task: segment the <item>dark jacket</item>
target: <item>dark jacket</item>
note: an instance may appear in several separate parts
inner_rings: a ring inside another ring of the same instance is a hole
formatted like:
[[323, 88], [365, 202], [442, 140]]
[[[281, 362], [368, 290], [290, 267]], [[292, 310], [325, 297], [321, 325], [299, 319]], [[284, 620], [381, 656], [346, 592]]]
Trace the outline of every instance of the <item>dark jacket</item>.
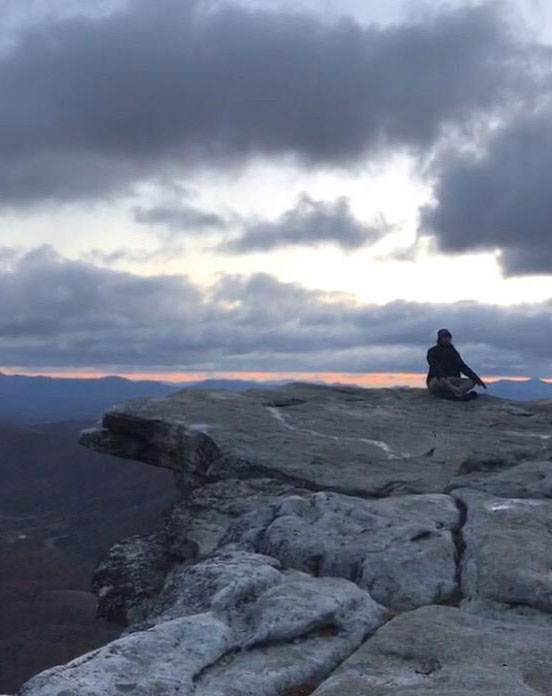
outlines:
[[477, 382], [480, 379], [472, 369], [464, 363], [459, 353], [452, 344], [446, 345], [437, 344], [428, 350], [427, 355], [427, 360], [429, 368], [426, 380], [426, 385], [434, 377], [460, 377], [462, 373]]

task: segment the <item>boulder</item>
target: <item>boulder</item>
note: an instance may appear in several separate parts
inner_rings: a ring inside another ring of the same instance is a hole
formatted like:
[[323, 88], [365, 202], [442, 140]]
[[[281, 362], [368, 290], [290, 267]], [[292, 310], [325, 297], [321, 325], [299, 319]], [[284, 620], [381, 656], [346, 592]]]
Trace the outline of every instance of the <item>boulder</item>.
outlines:
[[445, 495], [409, 495], [379, 500], [366, 500], [334, 493], [312, 493], [284, 498], [279, 505], [257, 509], [245, 515], [237, 521], [224, 540], [278, 558], [285, 567], [294, 568], [319, 576], [344, 577], [367, 589], [377, 602], [397, 610], [411, 609], [421, 605], [450, 600], [457, 593], [454, 534], [460, 527], [461, 515], [453, 499]]
[[20, 692], [20, 696], [118, 696], [125, 693], [139, 696], [193, 694], [194, 679], [207, 667], [221, 658], [232, 647], [232, 636], [230, 627], [209, 613], [163, 622], [149, 630], [125, 636], [68, 663], [45, 671], [28, 681]]
[[461, 565], [461, 588], [466, 600], [480, 600], [517, 606], [521, 605], [545, 612], [552, 612], [552, 501], [545, 499], [513, 498], [501, 498], [468, 489], [458, 489], [453, 494], [467, 507], [467, 519], [463, 532], [465, 547]]
[[260, 478], [258, 479], [229, 479], [204, 485], [193, 489], [173, 506], [166, 521], [165, 529], [171, 553], [182, 558], [201, 558], [217, 549], [221, 541], [235, 522], [245, 514], [260, 516], [262, 510], [279, 505], [285, 496], [306, 494], [310, 491], [296, 487], [292, 484], [273, 479]]
[[346, 661], [311, 696], [488, 696], [492, 694], [503, 696], [539, 696], [552, 694], [552, 628], [532, 627], [497, 621], [469, 614], [457, 608], [428, 606], [398, 616], [382, 628]]
[[144, 616], [147, 611], [148, 604], [156, 597], [163, 586], [165, 576], [170, 566], [170, 559], [167, 552], [167, 545], [162, 532], [151, 535], [130, 537], [112, 546], [105, 557], [101, 559], [95, 570], [92, 585], [92, 590], [98, 598], [98, 607], [97, 616], [119, 624], [125, 625], [135, 620], [137, 616]]
[[348, 581], [336, 578], [317, 579], [303, 573], [283, 572], [277, 560], [241, 551], [220, 553], [192, 566], [181, 565], [168, 576], [157, 602], [149, 611], [149, 628], [133, 626], [130, 633], [104, 647], [64, 665], [50, 669], [27, 682], [20, 696], [119, 696], [124, 693], [146, 696], [157, 694], [170, 696], [243, 696], [257, 694], [277, 696], [306, 683], [320, 682], [390, 617], [385, 609], [373, 601], [367, 593]]

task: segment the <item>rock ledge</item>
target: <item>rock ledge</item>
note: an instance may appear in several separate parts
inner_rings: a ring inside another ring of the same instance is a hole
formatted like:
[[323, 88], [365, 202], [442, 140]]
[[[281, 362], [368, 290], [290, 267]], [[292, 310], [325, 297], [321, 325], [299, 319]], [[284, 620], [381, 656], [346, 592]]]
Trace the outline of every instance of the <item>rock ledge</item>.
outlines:
[[35, 676], [20, 691], [21, 696], [161, 695], [198, 696], [277, 696], [489, 695], [521, 696], [552, 693], [552, 409], [547, 401], [518, 404], [486, 396], [468, 403], [439, 401], [422, 389], [367, 389], [294, 384], [279, 389], [241, 393], [185, 391], [164, 399], [139, 399], [109, 409], [99, 426], [83, 432], [81, 442], [92, 449], [173, 470], [181, 495], [157, 534], [123, 540], [98, 564], [94, 579], [100, 615], [126, 625], [124, 636], [100, 649]]

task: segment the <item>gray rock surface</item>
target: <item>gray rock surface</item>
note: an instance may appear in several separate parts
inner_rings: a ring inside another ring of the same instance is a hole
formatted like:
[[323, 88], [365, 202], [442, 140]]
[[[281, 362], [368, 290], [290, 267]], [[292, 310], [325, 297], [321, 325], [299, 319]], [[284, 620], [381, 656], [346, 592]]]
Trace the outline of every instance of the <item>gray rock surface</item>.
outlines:
[[102, 648], [62, 666], [47, 671], [27, 682], [21, 694], [27, 696], [119, 695], [125, 693], [147, 696], [153, 695], [204, 696], [259, 693], [275, 696], [302, 683], [322, 680], [388, 618], [387, 612], [353, 583], [337, 578], [315, 579], [306, 574], [282, 572], [276, 560], [240, 551], [218, 554], [193, 566], [181, 567], [170, 574], [150, 617], [154, 625], [147, 629], [136, 630]]
[[21, 696], [118, 696], [125, 693], [140, 696], [192, 694], [194, 686], [194, 680], [201, 671], [222, 657], [232, 647], [232, 637], [230, 628], [212, 615], [207, 613], [165, 622], [149, 630], [125, 636], [99, 649], [74, 660], [66, 665], [48, 670], [31, 679], [21, 690]]
[[524, 462], [504, 471], [468, 474], [455, 477], [449, 485], [449, 490], [453, 490], [466, 487], [488, 493], [492, 495], [507, 498], [552, 498], [552, 463], [549, 459], [542, 461], [530, 461]]
[[132, 622], [136, 614], [142, 615], [149, 602], [157, 596], [163, 586], [165, 576], [170, 566], [170, 562], [163, 533], [159, 533], [142, 537], [138, 536], [128, 538], [114, 545], [96, 567], [91, 590], [100, 598], [98, 616], [116, 623], [127, 624]]
[[172, 469], [186, 477], [191, 484], [228, 478], [276, 478], [315, 490], [328, 490], [366, 497], [396, 494], [443, 492], [449, 480], [456, 474], [488, 467], [508, 467], [522, 460], [545, 459], [552, 455], [552, 441], [537, 436], [549, 433], [552, 418], [547, 411], [525, 404], [523, 408], [503, 400], [487, 397], [468, 403], [441, 401], [422, 390], [394, 389], [369, 390], [351, 387], [327, 387], [316, 385], [293, 384], [271, 391], [254, 390], [246, 393], [183, 391], [164, 399], [138, 399], [113, 408], [104, 415], [102, 427], [85, 431], [81, 442], [94, 449]]
[[94, 449], [173, 470], [181, 496], [155, 536], [132, 538], [114, 546], [97, 567], [94, 580], [100, 614], [126, 624], [125, 634], [115, 643], [37, 676], [24, 686], [20, 696], [77, 696], [93, 694], [172, 694], [182, 696], [382, 696], [387, 694], [505, 696], [551, 695], [552, 619], [552, 499], [552, 407], [550, 401], [518, 404], [486, 396], [468, 403], [442, 401], [419, 389], [360, 389], [296, 384], [277, 389], [242, 393], [185, 391], [165, 399], [140, 399], [109, 409], [100, 426], [84, 432], [80, 441]]
[[467, 489], [460, 489], [453, 493], [467, 506], [467, 521], [463, 529], [465, 550], [462, 561], [462, 590], [466, 598], [515, 605], [521, 605], [552, 613], [552, 500], [521, 498], [500, 498]]
[[449, 599], [457, 591], [455, 558], [456, 550], [452, 533], [460, 527], [460, 513], [453, 499], [444, 495], [410, 495], [373, 501], [332, 493], [318, 493], [284, 498], [280, 504], [254, 511], [241, 518], [227, 536], [227, 540], [279, 559], [284, 566], [323, 576], [344, 577], [367, 589], [375, 600], [398, 611]]
[[431, 606], [398, 616], [381, 629], [314, 692], [313, 696], [497, 696], [539, 696], [552, 693], [552, 628], [524, 627], [468, 614], [456, 608]]
[[301, 495], [309, 492], [291, 484], [273, 479], [226, 479], [222, 481], [203, 485], [191, 491], [172, 507], [165, 529], [170, 546], [171, 553], [184, 558], [205, 556], [215, 550], [238, 518], [249, 513], [258, 516], [269, 506], [278, 505], [283, 497], [295, 494]]

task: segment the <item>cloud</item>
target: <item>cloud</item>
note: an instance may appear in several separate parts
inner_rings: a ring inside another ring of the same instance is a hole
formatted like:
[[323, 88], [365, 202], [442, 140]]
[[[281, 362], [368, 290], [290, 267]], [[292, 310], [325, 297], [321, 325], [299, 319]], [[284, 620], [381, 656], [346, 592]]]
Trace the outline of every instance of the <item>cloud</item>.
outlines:
[[168, 262], [174, 259], [175, 257], [184, 253], [184, 249], [183, 245], [171, 240], [167, 240], [149, 251], [142, 248], [127, 248], [121, 247], [111, 251], [106, 251], [99, 249], [92, 249], [85, 252], [80, 255], [80, 259], [86, 263], [102, 266], [116, 266], [120, 263], [143, 264], [147, 265], [153, 262]]
[[0, 58], [0, 158], [0, 205], [26, 206], [37, 202], [79, 200], [127, 194], [137, 183], [205, 167], [227, 167], [258, 157], [292, 156], [308, 167], [347, 166], [396, 147], [425, 152], [452, 126], [462, 128], [532, 88], [525, 53], [511, 37], [496, 5], [471, 6], [430, 15], [422, 21], [383, 28], [363, 26], [349, 19], [334, 23], [299, 13], [257, 10], [199, 0], [134, 0], [116, 12], [91, 16], [48, 17], [20, 32], [12, 49]]
[[2, 246], [0, 249], [0, 268], [4, 267], [8, 269], [12, 266], [11, 265], [21, 254], [20, 250], [10, 247]]
[[206, 211], [190, 205], [180, 203], [178, 204], [156, 206], [148, 209], [138, 206], [133, 209], [134, 221], [142, 224], [159, 226], [173, 233], [191, 233], [208, 230], [223, 230], [229, 225], [228, 221], [218, 214]]
[[295, 246], [313, 246], [332, 242], [345, 250], [353, 250], [377, 239], [389, 229], [383, 221], [374, 226], [367, 226], [359, 222], [351, 212], [348, 199], [341, 197], [332, 202], [314, 200], [304, 193], [299, 199], [295, 207], [285, 212], [276, 221], [257, 221], [247, 224], [240, 237], [224, 241], [219, 247], [220, 250], [231, 253], [242, 253], [271, 250], [277, 248]]
[[420, 232], [434, 235], [440, 249], [446, 252], [464, 252], [478, 250], [501, 250], [499, 261], [506, 275], [541, 274], [552, 274], [552, 200], [549, 183], [552, 179], [552, 106], [541, 111], [520, 117], [513, 123], [499, 130], [486, 151], [478, 157], [453, 158], [445, 161], [435, 192], [436, 205], [422, 210]]
[[[167, 244], [172, 249], [176, 242], [193, 235], [226, 232], [225, 239], [216, 246], [217, 251], [231, 254], [269, 251], [278, 248], [297, 246], [316, 246], [322, 244], [332, 243], [346, 250], [354, 250], [378, 239], [391, 229], [382, 217], [369, 226], [355, 219], [346, 196], [332, 201], [317, 201], [303, 193], [298, 199], [295, 206], [282, 214], [275, 220], [252, 219], [248, 220], [231, 211], [219, 215], [180, 201], [167, 203], [149, 208], [135, 207], [133, 213], [136, 222], [155, 227], [163, 245], [155, 254], [162, 253]], [[111, 263], [129, 256], [124, 250], [118, 250], [115, 255], [111, 254], [106, 260]], [[232, 237], [229, 231], [235, 227], [241, 230], [239, 236]]]
[[450, 327], [466, 361], [482, 374], [552, 374], [549, 340], [552, 330], [552, 302], [506, 308], [467, 301], [450, 305], [397, 301], [382, 305], [361, 304], [342, 294], [311, 290], [292, 283], [283, 283], [264, 273], [248, 277], [223, 275], [212, 287], [200, 288], [181, 276], [142, 276], [97, 267], [87, 262], [66, 260], [49, 247], [43, 247], [13, 259], [11, 267], [0, 270], [0, 353], [3, 365], [16, 365], [30, 369], [91, 367], [110, 372], [141, 370], [180, 370], [343, 371], [347, 372], [402, 371], [425, 371], [425, 351], [435, 340], [435, 330], [445, 324]]

